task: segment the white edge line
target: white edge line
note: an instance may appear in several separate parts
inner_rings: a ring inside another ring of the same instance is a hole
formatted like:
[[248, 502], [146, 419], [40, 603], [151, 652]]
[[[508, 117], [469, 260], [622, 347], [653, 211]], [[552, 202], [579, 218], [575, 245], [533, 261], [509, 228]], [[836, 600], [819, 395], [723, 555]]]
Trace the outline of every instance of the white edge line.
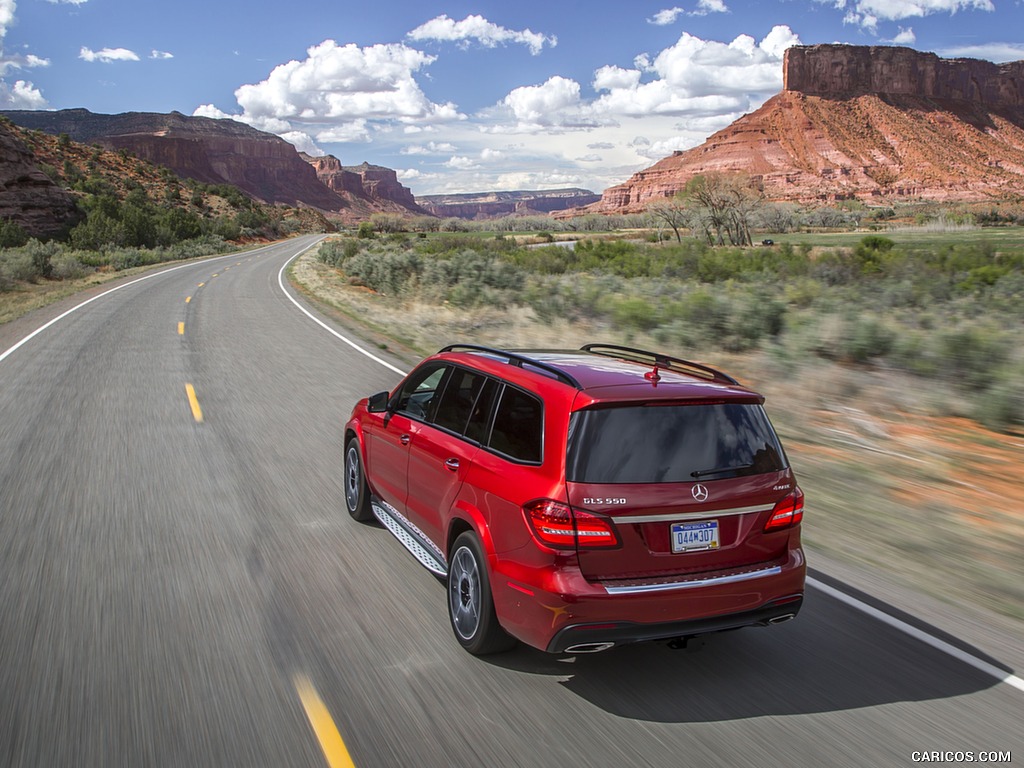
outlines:
[[808, 577], [806, 583], [834, 598], [944, 653], [1019, 690], [1024, 692], [1024, 679], [1003, 670], [938, 638], [815, 579]]
[[[232, 257], [238, 257], [238, 252], [206, 259], [190, 261], [184, 264], [150, 273], [136, 279], [116, 286], [80, 303], [44, 324], [9, 348], [0, 355], [0, 364], [18, 349], [43, 332], [61, 320], [85, 306], [114, 292], [146, 280], [188, 267], [193, 267], [219, 260]], [[280, 243], [273, 244], [242, 253], [254, 253]]]
[[[966, 664], [995, 678], [999, 681], [1024, 692], [1024, 679], [1007, 672], [940, 639], [819, 581], [807, 576], [806, 583], [834, 598]], [[319, 325], [357, 351], [400, 375], [406, 373], [369, 352], [335, 331], [315, 317], [297, 302], [284, 287], [283, 278], [284, 271], [292, 261], [313, 246], [315, 242], [288, 260], [279, 272], [279, 283], [284, 293], [302, 312]]]
[[319, 240], [301, 250], [285, 262], [278, 274], [279, 286], [287, 298], [302, 312], [309, 318], [337, 338], [351, 347], [356, 351], [394, 372], [404, 376], [405, 372], [363, 348], [336, 331], [304, 308], [286, 289], [284, 283], [284, 273], [290, 264], [296, 259], [319, 242]]

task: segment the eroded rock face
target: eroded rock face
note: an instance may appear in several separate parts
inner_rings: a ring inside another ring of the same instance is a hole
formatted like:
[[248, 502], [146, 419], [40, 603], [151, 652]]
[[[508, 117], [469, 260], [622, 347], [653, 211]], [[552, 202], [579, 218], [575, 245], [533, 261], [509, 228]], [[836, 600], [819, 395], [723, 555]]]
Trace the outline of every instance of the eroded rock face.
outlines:
[[378, 213], [413, 214], [428, 215], [416, 202], [411, 190], [401, 185], [394, 170], [366, 163], [352, 167], [343, 166], [338, 158], [330, 155], [314, 157], [301, 153], [302, 158], [313, 167], [320, 182], [347, 200], [345, 213], [354, 220]]
[[652, 202], [676, 195], [694, 176], [713, 172], [744, 173], [763, 187], [767, 199], [808, 203], [853, 198], [881, 202], [918, 200], [981, 201], [1024, 195], [1024, 61], [1001, 65], [975, 60], [948, 60], [904, 48], [823, 45], [788, 49], [784, 65], [786, 90], [709, 138], [701, 146], [667, 157], [621, 184], [605, 190], [601, 201], [584, 212], [639, 212]]
[[31, 236], [46, 238], [57, 235], [76, 223], [79, 216], [72, 197], [58, 186], [38, 168], [32, 154], [24, 144], [7, 126], [0, 124], [0, 217], [18, 225]]
[[993, 109], [1021, 107], [1024, 103], [1024, 60], [998, 65], [991, 62], [973, 59], [943, 59], [934, 54], [920, 52], [904, 47], [836, 45], [795, 46], [786, 51], [784, 61], [784, 89], [811, 95], [832, 96], [850, 94], [911, 95], [929, 99], [966, 101], [981, 104]]

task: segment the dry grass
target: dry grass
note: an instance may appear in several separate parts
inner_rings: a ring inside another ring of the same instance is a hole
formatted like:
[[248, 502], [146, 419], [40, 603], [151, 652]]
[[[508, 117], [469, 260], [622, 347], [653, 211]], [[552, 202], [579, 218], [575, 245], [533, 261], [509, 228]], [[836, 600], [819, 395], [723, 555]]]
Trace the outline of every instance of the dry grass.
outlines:
[[151, 267], [145, 267], [117, 272], [113, 271], [98, 271], [79, 279], [59, 280], [42, 280], [37, 283], [18, 283], [12, 290], [0, 291], [0, 325], [12, 321], [32, 311], [48, 305], [92, 287], [143, 271]]
[[[808, 501], [804, 535], [810, 546], [842, 560], [884, 570], [897, 580], [944, 599], [1024, 619], [1024, 486], [1019, 479], [1024, 468], [1024, 437], [995, 434], [968, 420], [936, 417], [937, 405], [956, 396], [932, 387], [927, 393], [912, 378], [821, 363], [798, 365], [761, 352], [739, 356], [708, 353], [703, 361], [723, 367], [767, 396], [767, 408], [781, 435]], [[638, 334], [625, 337], [607, 326], [538, 321], [530, 309], [468, 311], [392, 299], [349, 284], [339, 272], [316, 261], [312, 252], [297, 260], [292, 270], [293, 280], [309, 295], [360, 327], [383, 348], [389, 348], [410, 364], [446, 344], [458, 341], [517, 347], [573, 347], [593, 340], [657, 348], [657, 342]], [[703, 356], [682, 350], [665, 350], [700, 360]]]

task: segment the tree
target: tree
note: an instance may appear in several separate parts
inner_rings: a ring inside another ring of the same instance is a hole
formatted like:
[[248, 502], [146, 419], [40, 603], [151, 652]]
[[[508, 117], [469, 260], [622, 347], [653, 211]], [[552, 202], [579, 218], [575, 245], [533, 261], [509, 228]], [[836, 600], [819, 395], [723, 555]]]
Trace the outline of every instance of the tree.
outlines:
[[673, 231], [679, 243], [681, 243], [681, 229], [686, 227], [689, 217], [686, 200], [683, 193], [677, 193], [674, 197], [658, 201], [647, 207], [646, 211], [659, 225], [663, 224], [669, 226]]
[[752, 241], [750, 230], [755, 213], [764, 202], [763, 191], [745, 174], [716, 173], [694, 176], [687, 184], [682, 197], [690, 203], [694, 218], [692, 222], [703, 233], [709, 245], [723, 245], [727, 241], [733, 245], [750, 245]]

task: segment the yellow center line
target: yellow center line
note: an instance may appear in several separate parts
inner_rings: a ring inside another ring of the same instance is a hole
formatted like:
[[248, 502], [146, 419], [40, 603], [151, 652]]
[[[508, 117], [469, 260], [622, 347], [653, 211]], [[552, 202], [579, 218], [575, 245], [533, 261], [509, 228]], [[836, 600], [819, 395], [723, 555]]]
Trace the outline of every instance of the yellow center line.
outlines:
[[185, 302], [187, 304], [191, 302], [192, 298], [191, 296], [187, 296]]
[[194, 418], [197, 423], [203, 423], [203, 416], [202, 411], [199, 405], [193, 385], [187, 382], [186, 387], [186, 391], [189, 402]]
[[303, 675], [295, 675], [294, 684], [310, 722], [330, 768], [355, 768], [354, 763], [326, 707], [307, 677]]
[[184, 322], [179, 322], [178, 325], [178, 334], [180, 335], [184, 335], [184, 330], [185, 326]]
[[205, 284], [205, 282], [201, 283], [199, 283], [198, 286], [200, 288], [204, 286]]

